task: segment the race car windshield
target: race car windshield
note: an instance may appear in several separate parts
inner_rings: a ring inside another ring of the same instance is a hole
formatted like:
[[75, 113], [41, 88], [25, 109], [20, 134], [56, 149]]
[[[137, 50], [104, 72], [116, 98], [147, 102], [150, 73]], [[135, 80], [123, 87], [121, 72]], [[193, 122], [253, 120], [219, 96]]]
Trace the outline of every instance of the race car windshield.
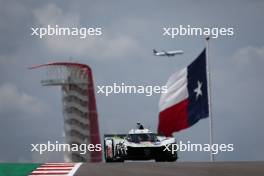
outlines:
[[155, 142], [156, 140], [156, 136], [152, 134], [130, 134], [129, 137], [129, 141], [132, 142], [138, 143], [141, 142]]

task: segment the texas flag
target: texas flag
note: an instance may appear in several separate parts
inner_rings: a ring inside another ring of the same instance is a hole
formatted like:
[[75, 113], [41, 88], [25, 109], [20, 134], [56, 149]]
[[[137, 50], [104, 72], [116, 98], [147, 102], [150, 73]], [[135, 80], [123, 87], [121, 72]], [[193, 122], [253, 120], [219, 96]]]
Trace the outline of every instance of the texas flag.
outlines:
[[167, 87], [167, 92], [161, 95], [159, 106], [159, 116], [158, 133], [167, 136], [171, 136], [173, 132], [177, 132], [181, 130], [189, 127], [197, 123], [200, 119], [207, 118], [209, 114], [208, 103], [207, 79], [206, 64], [206, 49], [204, 49], [200, 55], [187, 67], [173, 74], [169, 79], [166, 85]]

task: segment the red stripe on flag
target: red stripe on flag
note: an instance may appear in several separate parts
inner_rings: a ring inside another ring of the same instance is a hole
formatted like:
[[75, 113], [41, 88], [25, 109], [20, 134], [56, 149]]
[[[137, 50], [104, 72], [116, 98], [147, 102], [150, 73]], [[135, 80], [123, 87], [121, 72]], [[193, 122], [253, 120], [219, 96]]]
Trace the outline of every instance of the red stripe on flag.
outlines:
[[171, 136], [173, 132], [178, 131], [179, 131], [188, 127], [188, 109], [187, 111], [188, 105], [188, 99], [186, 99], [164, 110], [159, 113], [159, 118], [158, 133], [162, 134], [166, 136]]

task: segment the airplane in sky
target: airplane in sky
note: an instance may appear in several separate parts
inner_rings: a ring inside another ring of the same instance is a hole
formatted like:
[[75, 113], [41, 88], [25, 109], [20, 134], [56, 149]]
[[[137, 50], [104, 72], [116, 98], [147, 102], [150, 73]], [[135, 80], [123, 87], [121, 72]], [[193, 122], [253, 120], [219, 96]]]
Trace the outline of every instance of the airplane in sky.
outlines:
[[158, 52], [157, 50], [153, 49], [153, 54], [156, 56], [168, 56], [168, 57], [177, 55], [185, 53], [181, 50], [169, 51], [162, 51]]

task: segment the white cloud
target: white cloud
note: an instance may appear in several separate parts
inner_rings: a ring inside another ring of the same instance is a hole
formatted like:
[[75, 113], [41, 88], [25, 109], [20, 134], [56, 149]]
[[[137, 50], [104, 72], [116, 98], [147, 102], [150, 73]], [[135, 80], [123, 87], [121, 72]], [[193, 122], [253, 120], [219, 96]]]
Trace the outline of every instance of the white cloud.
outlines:
[[254, 63], [252, 64], [259, 63], [264, 63], [264, 46], [260, 47], [247, 46], [240, 49], [234, 54], [233, 59], [235, 60], [236, 64], [241, 65], [241, 64], [244, 65]]
[[75, 27], [73, 26], [79, 25], [80, 18], [79, 15], [72, 13], [63, 13], [62, 9], [58, 8], [55, 4], [48, 4], [42, 8], [37, 9], [33, 10], [33, 13], [38, 23], [42, 25], [49, 25], [47, 24], [54, 25], [65, 25]]
[[235, 52], [232, 58], [231, 57], [233, 66], [231, 69], [232, 70], [231, 74], [236, 74], [238, 78], [235, 78], [235, 80], [238, 84], [240, 82], [244, 84], [247, 84], [247, 86], [251, 86], [257, 84], [259, 84], [263, 81], [259, 81], [263, 79], [262, 76], [264, 72], [263, 68], [264, 62], [264, 46], [256, 47], [251, 46], [247, 46], [239, 49]]
[[[48, 49], [57, 54], [66, 54], [70, 56], [76, 57], [87, 57], [95, 59], [116, 59], [125, 58], [128, 54], [135, 53], [139, 53], [140, 48], [138, 43], [135, 39], [130, 36], [122, 34], [119, 34], [114, 37], [113, 35], [109, 35], [105, 28], [102, 27], [102, 36], [88, 36], [84, 40], [77, 37], [61, 36], [53, 36], [45, 37], [40, 40], [45, 42], [45, 45]], [[42, 26], [53, 25], [53, 26], [57, 25], [61, 27], [92, 27], [94, 26], [80, 25], [80, 18], [79, 14], [68, 12], [64, 12], [58, 7], [54, 4], [49, 4], [41, 8], [33, 10], [33, 13], [37, 23]]]
[[36, 98], [29, 95], [25, 93], [19, 91], [15, 86], [15, 85], [9, 83], [5, 83], [5, 84], [0, 85], [0, 113], [2, 114], [6, 114], [10, 116], [12, 116], [14, 113], [19, 114], [36, 114], [43, 113], [47, 108], [47, 106], [42, 102]]

